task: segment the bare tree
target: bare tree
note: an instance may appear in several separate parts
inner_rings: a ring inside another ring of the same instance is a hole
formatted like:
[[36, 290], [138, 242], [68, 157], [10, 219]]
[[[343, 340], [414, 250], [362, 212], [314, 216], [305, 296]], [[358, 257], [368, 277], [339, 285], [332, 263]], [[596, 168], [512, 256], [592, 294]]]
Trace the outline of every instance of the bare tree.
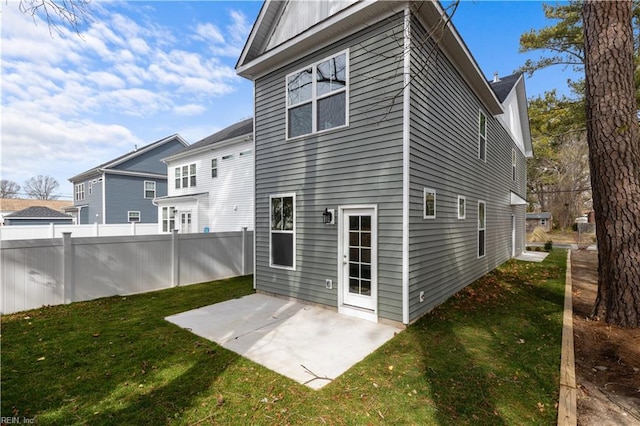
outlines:
[[92, 0], [20, 0], [19, 6], [19, 10], [23, 13], [32, 17], [39, 16], [46, 22], [51, 30], [56, 30], [60, 32], [59, 27], [60, 25], [69, 27], [79, 34], [82, 24], [86, 23], [90, 17], [89, 5]]
[[632, 26], [632, 4], [631, 0], [619, 1], [589, 1], [584, 2], [582, 10], [584, 26], [587, 133], [599, 260], [598, 293], [593, 313], [598, 317], [603, 317], [607, 323], [630, 328], [640, 327], [640, 202], [640, 129], [638, 121], [634, 84], [634, 36]]
[[17, 198], [18, 193], [21, 188], [16, 182], [6, 179], [2, 179], [0, 182], [0, 198]]
[[58, 182], [53, 177], [49, 176], [38, 175], [37, 177], [33, 177], [26, 181], [23, 188], [29, 197], [42, 200], [54, 200], [59, 197], [52, 194], [59, 186]]

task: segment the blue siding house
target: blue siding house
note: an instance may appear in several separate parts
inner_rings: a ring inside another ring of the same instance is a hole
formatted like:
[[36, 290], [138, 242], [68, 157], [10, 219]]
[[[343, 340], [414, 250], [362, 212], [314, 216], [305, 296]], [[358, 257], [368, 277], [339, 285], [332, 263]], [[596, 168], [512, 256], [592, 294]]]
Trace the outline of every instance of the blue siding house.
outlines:
[[524, 80], [521, 74], [487, 81], [439, 2], [323, 0], [317, 1], [267, 1], [263, 5], [236, 66], [237, 74], [254, 81], [255, 205], [255, 286], [258, 292], [299, 299], [326, 306], [345, 314], [376, 321], [410, 324], [467, 285], [525, 249], [526, 159], [532, 155]]
[[74, 203], [77, 224], [118, 224], [134, 222], [147, 223], [158, 223], [158, 208], [152, 203], [155, 198], [167, 195], [167, 167], [161, 160], [184, 149], [189, 144], [180, 136], [175, 134], [135, 150], [77, 175], [69, 179], [74, 189]]

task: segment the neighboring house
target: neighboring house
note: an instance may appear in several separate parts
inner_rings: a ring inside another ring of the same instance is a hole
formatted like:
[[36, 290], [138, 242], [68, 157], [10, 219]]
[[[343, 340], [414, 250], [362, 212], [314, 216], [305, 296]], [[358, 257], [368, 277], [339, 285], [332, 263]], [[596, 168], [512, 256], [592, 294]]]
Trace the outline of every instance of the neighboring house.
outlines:
[[547, 232], [551, 232], [553, 225], [551, 212], [542, 212], [540, 213], [526, 213], [526, 232], [529, 233], [533, 232], [536, 228], [541, 227]]
[[335, 308], [340, 312], [372, 320], [409, 324], [493, 268], [525, 250], [526, 160], [532, 153], [523, 77], [518, 75], [489, 83], [437, 2], [268, 1], [263, 5], [236, 67], [238, 74], [254, 81], [255, 109], [255, 287], [260, 292], [301, 299]]
[[33, 225], [61, 224], [70, 225], [74, 224], [74, 218], [62, 212], [43, 206], [32, 206], [20, 211], [9, 214], [4, 217], [4, 226]]
[[253, 157], [253, 119], [246, 119], [205, 138], [164, 159], [168, 170], [169, 179], [167, 196], [155, 198], [154, 203], [158, 206], [159, 226], [160, 232], [169, 232], [177, 228], [181, 233], [198, 232], [214, 232], [237, 231], [243, 228], [253, 229], [254, 192]]
[[7, 198], [2, 198], [0, 201], [0, 224], [2, 224], [4, 216], [35, 206], [40, 206], [47, 207], [58, 212], [64, 212], [65, 208], [73, 205], [72, 201], [50, 200], [27, 199]]
[[162, 159], [184, 149], [188, 144], [183, 138], [175, 134], [128, 153], [68, 179], [74, 187], [74, 206], [78, 224], [113, 224], [134, 222], [147, 223], [158, 223], [158, 211], [152, 201], [157, 197], [167, 195], [167, 171]]

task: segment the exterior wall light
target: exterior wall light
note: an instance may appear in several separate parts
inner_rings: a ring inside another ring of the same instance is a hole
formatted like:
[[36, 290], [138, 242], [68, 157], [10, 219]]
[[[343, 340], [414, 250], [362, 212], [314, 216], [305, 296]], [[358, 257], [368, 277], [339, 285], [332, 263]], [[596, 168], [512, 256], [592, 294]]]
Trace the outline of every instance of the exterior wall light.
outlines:
[[325, 210], [322, 214], [323, 218], [323, 223], [327, 225], [330, 224], [335, 224], [335, 218], [334, 209], [331, 209], [325, 208]]

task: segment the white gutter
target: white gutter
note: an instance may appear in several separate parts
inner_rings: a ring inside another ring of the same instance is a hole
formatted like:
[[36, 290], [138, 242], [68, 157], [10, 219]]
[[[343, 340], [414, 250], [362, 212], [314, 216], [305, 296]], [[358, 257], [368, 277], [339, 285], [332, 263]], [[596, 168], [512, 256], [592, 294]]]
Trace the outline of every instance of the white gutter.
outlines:
[[102, 223], [106, 225], [106, 174], [103, 170], [102, 179]]
[[403, 167], [402, 232], [402, 316], [403, 324], [409, 324], [409, 223], [410, 161], [410, 89], [411, 77], [410, 73], [411, 69], [411, 34], [410, 30], [411, 14], [409, 6], [405, 6], [404, 13], [404, 41], [403, 64], [404, 83], [403, 94]]

